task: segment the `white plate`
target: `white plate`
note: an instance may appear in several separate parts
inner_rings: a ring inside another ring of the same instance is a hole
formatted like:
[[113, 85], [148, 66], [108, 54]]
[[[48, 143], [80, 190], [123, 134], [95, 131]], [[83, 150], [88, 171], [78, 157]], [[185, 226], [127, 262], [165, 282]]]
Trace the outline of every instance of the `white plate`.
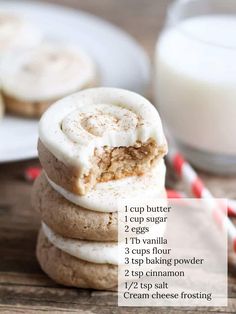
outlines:
[[[0, 10], [9, 11], [21, 15], [41, 28], [47, 38], [59, 40], [65, 40], [78, 43], [96, 62], [100, 70], [102, 85], [107, 86], [126, 88], [137, 92], [143, 94], [147, 86], [149, 79], [149, 62], [145, 53], [133, 38], [116, 27], [94, 16], [87, 13], [59, 6], [49, 4], [35, 3], [23, 1], [11, 1], [0, 1]], [[37, 121], [15, 118], [8, 116], [0, 121], [0, 162], [4, 162], [32, 158], [37, 156], [36, 146], [37, 138]]]

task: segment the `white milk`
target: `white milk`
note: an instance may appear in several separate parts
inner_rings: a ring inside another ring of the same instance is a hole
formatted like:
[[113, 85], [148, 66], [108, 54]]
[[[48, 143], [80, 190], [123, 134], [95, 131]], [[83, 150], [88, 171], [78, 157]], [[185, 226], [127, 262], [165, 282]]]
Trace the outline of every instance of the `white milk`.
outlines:
[[236, 15], [206, 15], [188, 19], [171, 28], [166, 29], [159, 40], [156, 53], [156, 63], [157, 77], [156, 82], [157, 104], [165, 120], [176, 138], [183, 143], [197, 149], [213, 153], [226, 154], [236, 156]]

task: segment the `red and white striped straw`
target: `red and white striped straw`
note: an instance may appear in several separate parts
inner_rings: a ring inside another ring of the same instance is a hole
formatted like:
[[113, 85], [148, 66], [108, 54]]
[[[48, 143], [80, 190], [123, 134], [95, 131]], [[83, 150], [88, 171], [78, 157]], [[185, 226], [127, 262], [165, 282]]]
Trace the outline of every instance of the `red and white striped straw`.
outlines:
[[215, 210], [219, 208], [219, 204], [217, 204], [214, 197], [211, 193], [205, 186], [203, 182], [188, 162], [184, 158], [179, 152], [172, 148], [171, 148], [167, 156], [168, 160], [172, 165], [174, 169], [181, 178], [190, 188], [194, 196], [197, 198], [208, 200], [209, 205], [209, 209], [211, 209], [214, 217], [217, 221], [228, 234], [233, 244], [233, 248], [236, 253], [236, 229], [235, 227], [226, 214], [219, 210]]
[[40, 168], [42, 167], [28, 167], [24, 172], [24, 176], [26, 180], [26, 181], [31, 182], [33, 182], [40, 174], [42, 169]]

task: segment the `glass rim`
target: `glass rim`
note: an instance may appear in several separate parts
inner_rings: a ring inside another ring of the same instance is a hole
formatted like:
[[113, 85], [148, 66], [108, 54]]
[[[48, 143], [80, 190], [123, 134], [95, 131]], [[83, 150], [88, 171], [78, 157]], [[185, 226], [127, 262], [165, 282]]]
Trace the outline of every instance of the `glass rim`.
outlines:
[[[235, 6], [235, 12], [236, 10], [236, 0], [185, 0], [174, 0], [173, 3], [169, 4], [168, 8], [167, 9], [167, 13], [166, 17], [167, 25], [172, 25], [177, 24], [175, 15], [177, 14], [178, 10], [178, 8], [182, 8], [180, 7], [186, 5], [193, 3], [197, 3], [204, 2], [205, 5], [207, 1], [210, 2], [217, 2], [222, 4], [223, 5], [227, 3], [233, 3]], [[235, 51], [236, 49], [236, 45], [228, 46], [212, 42], [206, 40], [200, 39], [182, 30], [179, 30], [181, 33], [188, 37], [198, 41], [206, 45], [223, 49], [230, 51]], [[228, 12], [230, 13], [217, 13], [217, 15], [235, 15], [236, 13], [232, 13]], [[201, 14], [196, 13], [195, 17], [200, 16], [209, 15], [209, 13]], [[189, 18], [187, 16], [186, 18], [182, 18], [182, 20], [187, 19]]]

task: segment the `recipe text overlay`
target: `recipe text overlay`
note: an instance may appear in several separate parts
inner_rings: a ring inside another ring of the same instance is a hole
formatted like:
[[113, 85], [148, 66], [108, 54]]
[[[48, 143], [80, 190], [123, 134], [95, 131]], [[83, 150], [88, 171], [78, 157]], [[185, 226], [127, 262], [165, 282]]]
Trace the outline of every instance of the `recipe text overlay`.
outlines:
[[121, 201], [119, 208], [119, 255], [120, 259], [119, 270], [119, 291], [118, 302], [119, 306], [227, 306], [227, 235], [217, 224], [214, 220], [214, 211], [224, 211], [226, 207], [226, 201], [221, 199], [215, 199], [216, 208], [210, 208], [205, 200], [193, 199], [178, 199], [168, 200], [164, 199], [134, 200]]

